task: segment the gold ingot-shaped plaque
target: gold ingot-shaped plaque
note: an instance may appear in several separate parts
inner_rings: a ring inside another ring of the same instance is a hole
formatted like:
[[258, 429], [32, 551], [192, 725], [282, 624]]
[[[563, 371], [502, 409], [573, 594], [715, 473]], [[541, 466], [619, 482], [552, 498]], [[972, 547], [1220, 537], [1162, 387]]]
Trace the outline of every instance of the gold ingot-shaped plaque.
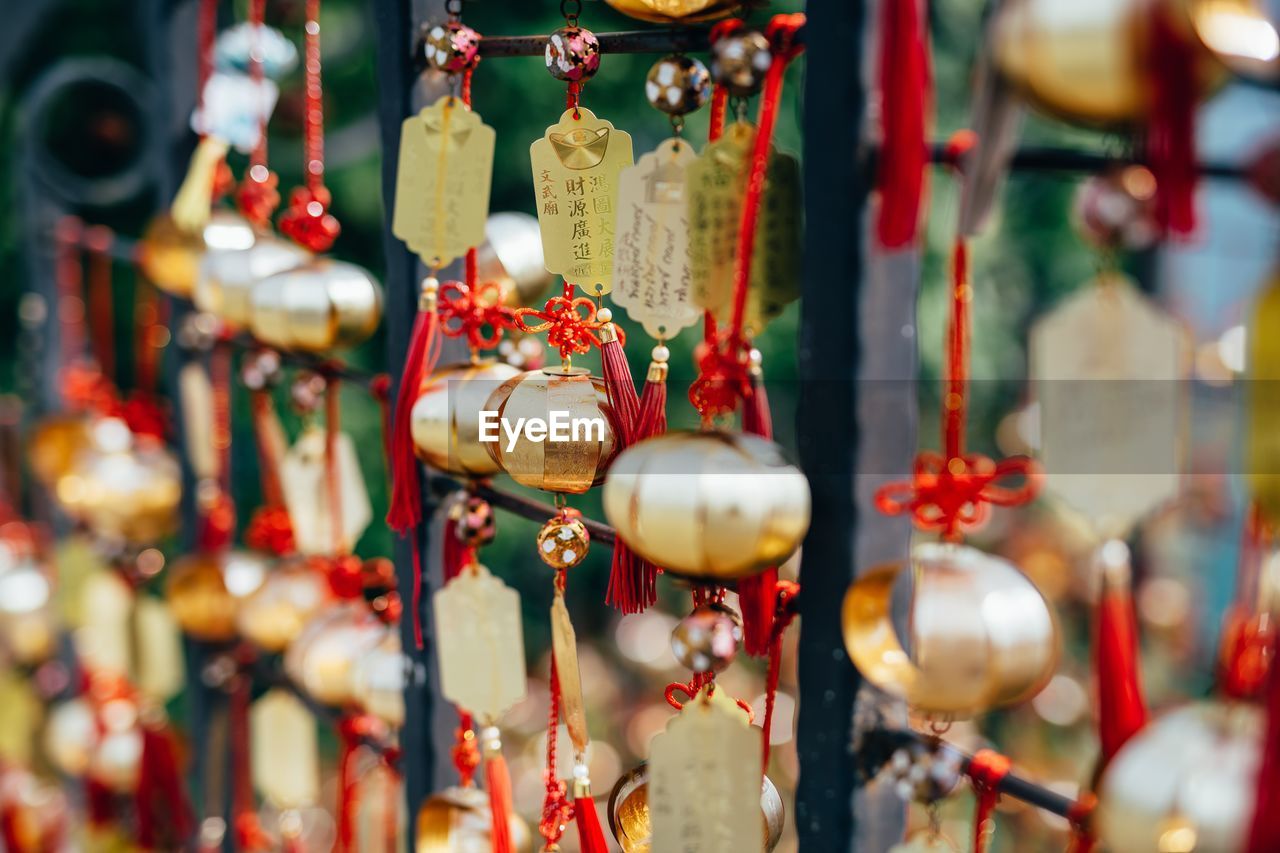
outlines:
[[133, 663], [131, 625], [135, 596], [133, 589], [116, 570], [104, 567], [94, 571], [80, 586], [82, 622], [80, 630], [73, 635], [74, 645], [84, 667], [92, 672], [133, 677]]
[[1246, 451], [1246, 471], [1254, 498], [1264, 516], [1272, 523], [1280, 522], [1280, 333], [1280, 275], [1276, 275], [1260, 296], [1247, 334], [1250, 377], [1247, 409], [1249, 421]]
[[615, 215], [621, 171], [634, 163], [631, 136], [580, 107], [566, 111], [531, 147], [532, 172], [546, 269], [583, 288], [588, 294], [599, 295], [611, 291], [615, 245]]
[[688, 701], [681, 712], [669, 722], [664, 732], [654, 737], [650, 745], [648, 802], [653, 834], [652, 851], [696, 850], [702, 853], [739, 853], [762, 850], [765, 841], [763, 821], [759, 820], [762, 776], [760, 731], [749, 726], [745, 714], [720, 689]]
[[554, 597], [551, 611], [552, 647], [561, 695], [561, 705], [564, 721], [576, 753], [580, 755], [585, 753], [589, 741], [576, 645], [576, 635], [562, 594]]
[[526, 681], [519, 594], [478, 564], [473, 570], [464, 571], [433, 595], [433, 609], [436, 620], [441, 692], [449, 701], [472, 712], [480, 720], [493, 721], [526, 695]]
[[137, 687], [144, 695], [160, 703], [166, 702], [181, 692], [185, 683], [185, 670], [181, 632], [169, 607], [161, 600], [152, 596], [140, 595], [135, 606], [134, 623], [137, 636]]
[[656, 151], [643, 155], [635, 165], [624, 170], [620, 176], [613, 277], [613, 299], [655, 339], [668, 339], [696, 321], [701, 312], [692, 299], [688, 236], [688, 208], [686, 202], [686, 170], [697, 158], [691, 146], [679, 138], [662, 143]]
[[[708, 145], [686, 173], [689, 233], [688, 238], [694, 303], [712, 312], [722, 323], [731, 321], [734, 272], [742, 210], [755, 127], [741, 122], [730, 125], [720, 139]], [[799, 296], [801, 241], [800, 169], [796, 158], [771, 149], [755, 238], [744, 323], [749, 330], [758, 334], [768, 322]]]
[[315, 804], [320, 796], [319, 752], [315, 719], [299, 699], [283, 689], [274, 688], [256, 701], [250, 710], [250, 760], [253, 785], [266, 800], [278, 809], [293, 809]]
[[335, 442], [338, 496], [341, 529], [335, 532], [326, 462], [326, 430], [314, 426], [305, 430], [285, 456], [279, 467], [284, 501], [293, 526], [296, 547], [300, 553], [324, 555], [349, 551], [372, 520], [372, 507], [352, 439], [345, 433], [339, 433]]
[[484, 124], [480, 116], [453, 96], [445, 96], [402, 123], [392, 232], [432, 267], [443, 266], [484, 242], [492, 175], [496, 135], [493, 128]]
[[1186, 424], [1186, 400], [1183, 387], [1189, 363], [1188, 339], [1181, 325], [1119, 276], [1111, 275], [1082, 288], [1034, 326], [1030, 338], [1031, 376], [1040, 419], [1040, 457], [1045, 467], [1048, 488], [1071, 507], [1085, 515], [1102, 535], [1122, 537], [1134, 522], [1178, 493]]
[[37, 741], [36, 735], [43, 715], [43, 705], [30, 683], [14, 669], [0, 670], [0, 761], [13, 765], [30, 766]]

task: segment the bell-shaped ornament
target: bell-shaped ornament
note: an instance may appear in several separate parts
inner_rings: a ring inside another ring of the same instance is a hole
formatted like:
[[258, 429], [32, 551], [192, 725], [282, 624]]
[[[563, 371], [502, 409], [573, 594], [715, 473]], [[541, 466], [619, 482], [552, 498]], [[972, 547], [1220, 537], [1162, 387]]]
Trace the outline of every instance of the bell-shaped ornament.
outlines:
[[519, 374], [517, 369], [501, 362], [487, 360], [478, 362], [446, 366], [438, 369], [423, 382], [420, 394], [411, 411], [411, 427], [416, 455], [425, 463], [443, 472], [460, 477], [489, 477], [501, 470], [485, 443], [480, 441], [480, 417], [490, 397], [502, 383]]
[[250, 296], [249, 329], [259, 341], [278, 348], [315, 353], [354, 346], [366, 340], [376, 329], [381, 318], [382, 302], [381, 288], [368, 272], [353, 264], [321, 258], [276, 274], [259, 282], [252, 290]]

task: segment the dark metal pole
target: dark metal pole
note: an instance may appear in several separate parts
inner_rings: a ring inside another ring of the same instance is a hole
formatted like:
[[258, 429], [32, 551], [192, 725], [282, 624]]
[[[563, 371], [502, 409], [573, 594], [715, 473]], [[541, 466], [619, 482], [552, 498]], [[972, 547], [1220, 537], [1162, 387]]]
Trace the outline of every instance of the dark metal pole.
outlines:
[[857, 519], [853, 474], [859, 441], [855, 387], [861, 356], [857, 334], [864, 261], [860, 230], [869, 190], [865, 171], [858, 162], [866, 97], [862, 80], [864, 0], [813, 0], [807, 5], [804, 136], [805, 188], [805, 245], [799, 352], [800, 395], [797, 430], [800, 460], [812, 486], [813, 519], [804, 546], [800, 578], [803, 589], [799, 643], [799, 711], [797, 747], [800, 770], [796, 796], [796, 826], [801, 851], [830, 853], [852, 849], [855, 824], [853, 805], [855, 767], [852, 749], [854, 700], [860, 680], [843, 648], [840, 621], [841, 599], [853, 576]]

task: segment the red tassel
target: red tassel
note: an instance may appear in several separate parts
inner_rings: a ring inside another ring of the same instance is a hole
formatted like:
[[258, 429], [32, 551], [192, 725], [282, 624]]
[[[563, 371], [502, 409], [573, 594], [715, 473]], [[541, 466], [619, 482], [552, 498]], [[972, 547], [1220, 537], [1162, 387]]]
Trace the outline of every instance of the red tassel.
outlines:
[[579, 838], [579, 848], [582, 853], [607, 853], [608, 848], [594, 801], [589, 794], [575, 798], [574, 812]]
[[338, 730], [341, 744], [338, 771], [338, 791], [339, 797], [335, 816], [336, 822], [337, 843], [335, 849], [341, 853], [348, 853], [355, 850], [355, 808], [357, 800], [358, 780], [355, 773], [355, 762], [365, 721], [357, 716], [346, 717], [339, 723]]
[[636, 428], [637, 441], [663, 434], [667, 431], [667, 387], [666, 382], [668, 367], [666, 362], [651, 361], [639, 405], [639, 417]]
[[[610, 403], [614, 413], [620, 447], [624, 449], [633, 445], [639, 438], [640, 403], [630, 372], [630, 367], [614, 327], [607, 322], [600, 335], [603, 372]], [[623, 541], [619, 540], [614, 544], [609, 585], [605, 602], [624, 613], [639, 613], [656, 601], [656, 568], [629, 549]]]
[[988, 749], [983, 749], [974, 754], [971, 760], [968, 773], [976, 798], [975, 812], [973, 826], [973, 853], [985, 853], [993, 830], [992, 817], [1000, 796], [998, 786], [1011, 769], [1011, 764], [1007, 757]]
[[1183, 237], [1192, 234], [1196, 224], [1194, 197], [1197, 179], [1195, 139], [1195, 116], [1198, 92], [1196, 48], [1170, 17], [1165, 4], [1152, 4], [1151, 38], [1148, 54], [1148, 77], [1151, 88], [1151, 107], [1147, 129], [1147, 161], [1157, 181], [1156, 211], [1159, 222], [1172, 234]]
[[1097, 679], [1101, 752], [1100, 767], [1109, 762], [1128, 739], [1145, 725], [1147, 717], [1140, 676], [1136, 617], [1130, 591], [1130, 572], [1127, 548], [1117, 540], [1105, 544], [1099, 554], [1102, 576], [1102, 589], [1098, 605], [1094, 654]]
[[[1267, 700], [1267, 718], [1256, 790], [1255, 808], [1250, 828], [1246, 853], [1273, 853], [1280, 848], [1280, 671], [1273, 667], [1268, 681]], [[1273, 645], [1272, 654], [1280, 652], [1280, 645]]]
[[143, 724], [142, 729], [143, 744], [138, 785], [135, 796], [136, 814], [136, 840], [143, 849], [173, 849], [185, 843], [195, 830], [194, 818], [185, 794], [185, 786], [177, 765], [177, 755], [170, 733], [164, 728]]
[[877, 220], [877, 237], [883, 248], [896, 249], [912, 243], [916, 236], [928, 162], [926, 127], [931, 85], [925, 28], [922, 24], [919, 0], [883, 0], [879, 68], [879, 86], [882, 135], [877, 178], [880, 201]]
[[515, 853], [511, 837], [509, 821], [512, 810], [512, 796], [510, 776], [505, 760], [501, 752], [501, 743], [495, 734], [491, 735], [487, 734], [485, 748], [485, 771], [486, 787], [489, 794], [492, 824], [491, 833], [492, 853]]
[[[768, 654], [770, 648], [776, 603], [777, 567], [770, 567], [756, 575], [740, 580], [738, 585], [739, 605], [743, 621], [744, 649], [749, 655], [759, 656]], [[753, 350], [753, 364], [751, 370], [751, 391], [744, 403], [742, 423], [744, 432], [772, 439], [772, 426], [770, 410], [757, 355]]]
[[[439, 282], [432, 276], [423, 282], [418, 311], [398, 389], [391, 434], [387, 443], [389, 451], [388, 469], [391, 480], [391, 496], [386, 520], [389, 526], [403, 537], [417, 528], [422, 519], [422, 498], [411, 428], [411, 412], [424, 380], [434, 369], [439, 353], [438, 319], [436, 304]], [[421, 622], [421, 560], [416, 541], [412, 545], [414, 568], [414, 579], [412, 591], [413, 630], [416, 649], [423, 649], [423, 636]]]
[[445, 519], [443, 535], [443, 578], [446, 583], [454, 578], [476, 559], [476, 549], [466, 544], [458, 534], [459, 520], [455, 513], [459, 510], [465, 510], [465, 502], [454, 506]]

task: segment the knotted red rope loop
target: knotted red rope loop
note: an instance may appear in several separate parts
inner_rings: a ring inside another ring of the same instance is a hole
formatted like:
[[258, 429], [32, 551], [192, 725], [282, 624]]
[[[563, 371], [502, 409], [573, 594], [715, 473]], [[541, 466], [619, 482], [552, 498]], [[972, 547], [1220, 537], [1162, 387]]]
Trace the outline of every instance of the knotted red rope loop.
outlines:
[[1005, 756], [990, 749], [983, 749], [973, 755], [967, 773], [977, 799], [974, 820], [974, 853], [984, 853], [992, 830], [990, 822], [995, 807], [999, 799], [999, 786], [1011, 770], [1011, 761]]
[[284, 556], [293, 552], [296, 547], [291, 519], [284, 506], [269, 505], [260, 507], [253, 514], [244, 535], [245, 544], [252, 549], [277, 556]]
[[[543, 309], [529, 308], [519, 308], [514, 311], [515, 326], [524, 332], [534, 334], [546, 331], [548, 344], [559, 351], [562, 359], [566, 359], [575, 354], [585, 354], [593, 346], [598, 348], [603, 345], [598, 333], [606, 325], [596, 320], [596, 304], [588, 297], [570, 297], [572, 285], [566, 285], [566, 295], [550, 297]], [[619, 328], [617, 332], [619, 341], [625, 344], [625, 335]], [[529, 322], [531, 317], [542, 321], [538, 323]]]
[[[947, 460], [939, 453], [922, 451], [915, 459], [911, 481], [890, 482], [877, 490], [874, 498], [877, 509], [885, 515], [909, 514], [918, 529], [937, 532], [945, 539], [956, 540], [966, 531], [979, 527], [989, 518], [991, 505], [1014, 506], [1030, 502], [1038, 492], [1044, 475], [1036, 460], [1021, 456], [1004, 459], [997, 463], [982, 454], [968, 454]], [[1020, 485], [1008, 486], [1001, 483], [1022, 477]]]
[[[696, 674], [689, 682], [674, 682], [667, 685], [664, 692], [664, 699], [672, 708], [678, 711], [682, 710], [687, 701], [694, 700], [707, 684], [712, 684], [713, 678], [707, 677], [704, 681]], [[735, 704], [747, 714], [748, 725], [754, 722], [754, 712], [749, 704], [741, 699], [734, 699]], [[677, 692], [685, 694], [685, 703], [675, 697]], [[713, 684], [711, 690], [715, 689]]]
[[[552, 654], [549, 675], [549, 696], [547, 744], [543, 778], [545, 789], [542, 812], [539, 822], [539, 832], [545, 842], [545, 849], [555, 849], [574, 815], [575, 809], [574, 802], [567, 796], [567, 785], [556, 773], [557, 739], [561, 700], [556, 662]], [[558, 581], [562, 583], [563, 571], [558, 574]]]
[[481, 763], [481, 756], [472, 716], [469, 712], [459, 709], [459, 721], [455, 733], [455, 740], [451, 750], [452, 759], [462, 787], [470, 787], [474, 785], [474, 776]]
[[458, 281], [447, 281], [440, 284], [437, 307], [441, 331], [449, 337], [465, 337], [472, 350], [493, 348], [499, 344], [506, 329], [517, 328], [516, 312], [503, 304], [503, 292], [499, 282], [490, 281], [470, 286]]

